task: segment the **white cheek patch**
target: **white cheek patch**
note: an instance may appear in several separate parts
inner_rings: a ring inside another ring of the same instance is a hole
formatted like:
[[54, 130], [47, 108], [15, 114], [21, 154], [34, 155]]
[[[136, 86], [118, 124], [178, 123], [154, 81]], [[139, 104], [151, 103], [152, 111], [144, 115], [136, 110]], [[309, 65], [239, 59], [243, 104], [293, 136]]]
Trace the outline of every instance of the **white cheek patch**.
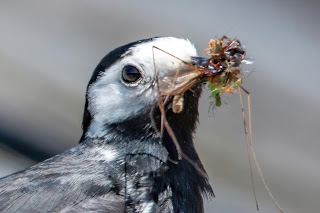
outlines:
[[[99, 80], [98, 84], [103, 85], [102, 87], [94, 85], [89, 88], [88, 96], [89, 100], [89, 104], [88, 109], [93, 116], [93, 121], [101, 125], [113, 123], [122, 121], [128, 118], [137, 114], [151, 103], [154, 98], [152, 96], [153, 92], [152, 89], [146, 90], [148, 88], [140, 87], [132, 88], [125, 85], [119, 80], [120, 76], [115, 79], [109, 76], [105, 75]], [[114, 82], [109, 82], [113, 79], [114, 79]]]

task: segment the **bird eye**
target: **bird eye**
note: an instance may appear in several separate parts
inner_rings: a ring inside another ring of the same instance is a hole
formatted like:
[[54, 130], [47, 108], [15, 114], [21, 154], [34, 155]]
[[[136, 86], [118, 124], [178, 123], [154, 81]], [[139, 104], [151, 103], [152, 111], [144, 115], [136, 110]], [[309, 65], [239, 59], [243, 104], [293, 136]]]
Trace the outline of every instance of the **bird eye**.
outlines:
[[141, 74], [136, 67], [129, 65], [127, 66], [125, 66], [122, 71], [122, 76], [123, 80], [127, 83], [131, 83], [135, 82], [140, 79], [141, 75]]

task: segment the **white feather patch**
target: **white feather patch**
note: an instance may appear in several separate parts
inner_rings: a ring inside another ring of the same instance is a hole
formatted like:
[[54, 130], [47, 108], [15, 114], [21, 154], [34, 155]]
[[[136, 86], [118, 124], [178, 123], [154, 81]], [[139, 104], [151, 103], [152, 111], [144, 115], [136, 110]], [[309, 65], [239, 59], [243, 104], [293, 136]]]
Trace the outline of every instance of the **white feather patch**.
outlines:
[[114, 150], [110, 149], [106, 149], [101, 151], [100, 152], [100, 153], [102, 157], [103, 160], [108, 161], [113, 161], [118, 155], [118, 153]]
[[153, 212], [154, 207], [155, 203], [150, 201], [151, 202], [146, 203], [143, 207], [142, 213], [149, 213]]

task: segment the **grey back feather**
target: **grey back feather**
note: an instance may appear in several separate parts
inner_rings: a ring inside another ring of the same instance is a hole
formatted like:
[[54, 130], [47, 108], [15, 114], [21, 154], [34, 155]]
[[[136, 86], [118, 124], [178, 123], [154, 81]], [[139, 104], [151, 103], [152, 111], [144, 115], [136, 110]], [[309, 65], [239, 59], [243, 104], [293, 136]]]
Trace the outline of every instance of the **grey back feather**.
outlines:
[[[74, 212], [126, 212], [139, 212], [146, 208], [153, 208], [152, 212], [157, 212], [158, 206], [152, 204], [152, 199], [150, 196], [153, 180], [150, 174], [165, 169], [166, 155], [166, 151], [157, 147], [144, 146], [138, 142], [131, 146], [127, 144], [117, 147], [117, 157], [111, 160], [102, 156], [103, 150], [115, 150], [109, 145], [84, 143], [60, 155], [54, 157], [36, 165], [27, 170], [13, 174], [13, 175], [0, 179], [0, 212]], [[150, 150], [157, 150], [154, 155], [150, 155]]]

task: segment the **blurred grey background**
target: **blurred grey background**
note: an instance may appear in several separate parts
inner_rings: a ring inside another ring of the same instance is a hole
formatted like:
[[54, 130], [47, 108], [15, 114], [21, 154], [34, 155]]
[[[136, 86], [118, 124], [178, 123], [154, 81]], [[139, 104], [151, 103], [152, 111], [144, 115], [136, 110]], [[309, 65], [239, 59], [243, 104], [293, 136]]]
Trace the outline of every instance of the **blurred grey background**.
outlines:
[[[251, 74], [244, 82], [244, 87], [250, 91], [252, 96], [253, 136], [255, 148], [267, 182], [279, 203], [286, 212], [319, 212], [320, 204], [320, 127], [319, 63], [320, 13], [320, 2], [307, 0], [231, 1], [214, 0], [208, 1], [105, 1], [101, 0], [9, 1], [2, 0], [0, 4], [0, 176], [4, 176], [27, 167], [76, 145], [80, 137], [82, 116], [86, 86], [93, 70], [101, 58], [112, 49], [135, 40], [156, 36], [171, 36], [188, 38], [195, 44], [200, 55], [205, 56], [203, 49], [207, 48], [209, 39], [226, 35], [239, 38], [246, 47], [248, 56], [252, 56], [255, 63], [249, 68]], [[237, 95], [223, 97], [223, 105], [212, 113], [208, 111], [210, 107], [209, 91], [203, 93], [200, 109], [200, 123], [196, 137], [197, 146], [202, 160], [209, 174], [217, 198], [206, 202], [206, 212], [232, 213], [237, 212], [256, 212], [251, 187], [239, 99]], [[260, 212], [278, 212], [266, 192], [255, 170], [256, 193], [260, 204]]]

